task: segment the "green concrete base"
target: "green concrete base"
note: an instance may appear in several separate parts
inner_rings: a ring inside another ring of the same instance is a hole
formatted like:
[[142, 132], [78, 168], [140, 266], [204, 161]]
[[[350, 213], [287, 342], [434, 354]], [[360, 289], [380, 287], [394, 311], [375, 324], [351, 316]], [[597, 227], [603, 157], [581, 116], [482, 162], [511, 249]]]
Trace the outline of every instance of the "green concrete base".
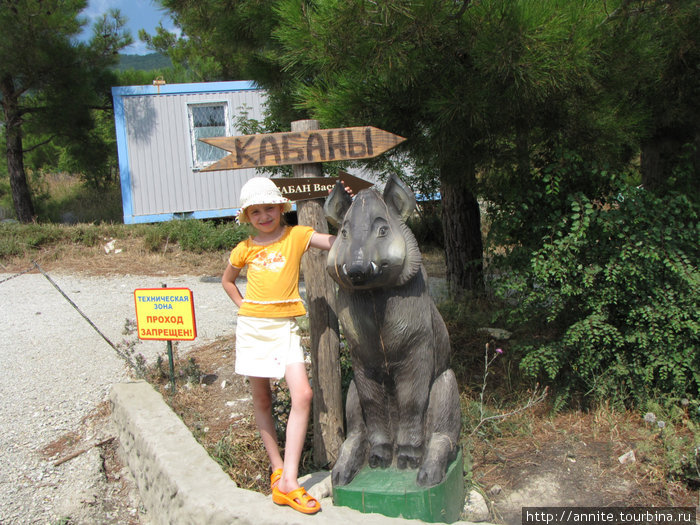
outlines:
[[396, 468], [380, 469], [373, 469], [367, 466], [362, 469], [348, 485], [333, 488], [333, 499], [335, 505], [348, 507], [366, 513], [377, 513], [391, 517], [402, 517], [406, 519], [418, 519], [428, 522], [437, 522], [452, 523], [458, 520], [463, 509], [465, 498], [462, 451], [449, 467], [444, 481], [436, 486], [422, 487], [416, 484], [417, 469], [400, 470]]

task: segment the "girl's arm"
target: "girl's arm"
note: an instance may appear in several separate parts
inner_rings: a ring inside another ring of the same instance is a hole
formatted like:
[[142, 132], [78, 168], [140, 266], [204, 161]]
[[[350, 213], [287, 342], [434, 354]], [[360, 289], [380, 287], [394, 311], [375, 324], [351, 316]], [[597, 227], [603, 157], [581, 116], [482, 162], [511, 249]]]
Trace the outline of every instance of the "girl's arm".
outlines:
[[336, 236], [332, 235], [315, 232], [312, 236], [309, 243], [309, 247], [316, 248], [323, 250], [328, 251], [336, 240]]
[[236, 279], [240, 273], [241, 269], [233, 266], [229, 263], [226, 268], [222, 277], [222, 285], [226, 292], [236, 305], [240, 308], [243, 301], [243, 297], [235, 282]]

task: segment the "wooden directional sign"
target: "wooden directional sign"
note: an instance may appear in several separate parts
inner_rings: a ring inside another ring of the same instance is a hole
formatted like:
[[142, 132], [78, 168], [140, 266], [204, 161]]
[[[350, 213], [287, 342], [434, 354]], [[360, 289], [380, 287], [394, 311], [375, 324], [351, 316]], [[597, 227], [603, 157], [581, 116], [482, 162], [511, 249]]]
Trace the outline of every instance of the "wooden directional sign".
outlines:
[[351, 188], [353, 194], [357, 194], [360, 190], [371, 187], [373, 183], [369, 182], [343, 171], [339, 171], [339, 177], [312, 177], [290, 178], [275, 178], [271, 179], [277, 186], [285, 197], [293, 201], [297, 201], [327, 197], [330, 191], [339, 179], [343, 181], [344, 185]]
[[355, 160], [374, 157], [400, 144], [406, 138], [370, 126], [277, 133], [249, 135], [234, 137], [215, 137], [198, 139], [207, 143], [232, 153], [201, 171], [211, 171], [297, 164], [305, 164], [330, 161]]

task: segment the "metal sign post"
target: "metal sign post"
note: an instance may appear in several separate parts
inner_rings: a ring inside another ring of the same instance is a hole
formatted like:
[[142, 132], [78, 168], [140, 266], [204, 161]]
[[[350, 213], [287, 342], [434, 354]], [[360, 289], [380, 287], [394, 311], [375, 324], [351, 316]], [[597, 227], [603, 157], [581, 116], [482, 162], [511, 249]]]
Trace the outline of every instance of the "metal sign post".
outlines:
[[169, 375], [172, 392], [174, 393], [176, 390], [175, 378], [174, 363], [172, 348], [172, 341], [168, 339], [167, 344], [167, 349], [169, 364]]

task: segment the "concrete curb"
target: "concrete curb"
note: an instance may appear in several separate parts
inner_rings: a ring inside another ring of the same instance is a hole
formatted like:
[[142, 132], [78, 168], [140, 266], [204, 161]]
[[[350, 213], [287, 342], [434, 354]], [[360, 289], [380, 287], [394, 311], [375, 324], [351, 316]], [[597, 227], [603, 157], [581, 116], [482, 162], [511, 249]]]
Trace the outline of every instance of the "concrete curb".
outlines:
[[[306, 523], [391, 525], [410, 522], [422, 523], [418, 520], [408, 520], [375, 514], [364, 514], [345, 507], [334, 507], [330, 498], [322, 500], [322, 511], [312, 516], [304, 515], [290, 508], [274, 505], [270, 498], [254, 491], [240, 489], [196, 441], [187, 427], [152, 387], [145, 381], [115, 384], [110, 393], [113, 421], [117, 430], [122, 456], [134, 477], [143, 503], [155, 523], [171, 525], [182, 524], [205, 524], [209, 525], [228, 524], [270, 525]], [[309, 479], [304, 485], [309, 491], [314, 481]], [[472, 522], [456, 522], [465, 525]]]

